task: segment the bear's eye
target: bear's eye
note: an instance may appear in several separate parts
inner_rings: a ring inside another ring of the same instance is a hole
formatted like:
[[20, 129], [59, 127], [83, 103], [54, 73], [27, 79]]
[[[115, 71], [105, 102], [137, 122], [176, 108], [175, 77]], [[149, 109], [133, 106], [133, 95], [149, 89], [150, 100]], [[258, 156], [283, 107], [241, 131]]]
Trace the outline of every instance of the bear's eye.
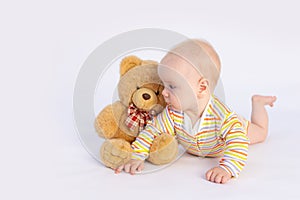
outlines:
[[157, 95], [159, 95], [159, 90], [154, 93]]
[[141, 88], [138, 86], [136, 86], [136, 89], [139, 90]]

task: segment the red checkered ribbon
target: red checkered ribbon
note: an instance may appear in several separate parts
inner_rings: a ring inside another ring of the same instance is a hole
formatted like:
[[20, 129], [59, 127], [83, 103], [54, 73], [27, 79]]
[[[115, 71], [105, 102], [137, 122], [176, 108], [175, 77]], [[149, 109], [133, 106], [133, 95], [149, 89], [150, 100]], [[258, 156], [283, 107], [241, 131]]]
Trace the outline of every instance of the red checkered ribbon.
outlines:
[[128, 108], [128, 116], [126, 120], [125, 119], [125, 123], [130, 130], [133, 131], [138, 124], [139, 126], [139, 131], [143, 130], [147, 123], [147, 119], [148, 120], [151, 118], [149, 112], [141, 110], [140, 110], [137, 108], [132, 104], [130, 104]]

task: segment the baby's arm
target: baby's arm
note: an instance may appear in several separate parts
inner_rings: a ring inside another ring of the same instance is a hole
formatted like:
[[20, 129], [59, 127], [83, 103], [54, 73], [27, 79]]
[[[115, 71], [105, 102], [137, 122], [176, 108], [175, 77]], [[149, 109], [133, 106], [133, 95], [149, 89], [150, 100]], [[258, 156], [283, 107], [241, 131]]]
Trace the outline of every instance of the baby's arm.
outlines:
[[119, 173], [123, 170], [128, 173], [131, 173], [132, 175], [136, 173], [136, 171], [142, 171], [144, 167], [144, 161], [149, 155], [150, 149], [154, 139], [156, 137], [160, 134], [160, 131], [154, 128], [153, 124], [148, 124], [145, 129], [141, 132], [140, 133], [136, 139], [132, 144], [131, 146], [133, 150], [132, 157], [132, 159], [128, 162], [123, 165], [119, 166], [115, 171], [115, 173]]
[[249, 139], [247, 138], [245, 129], [235, 113], [230, 115], [225, 118], [231, 120], [226, 120], [222, 126], [221, 130], [222, 136], [225, 141], [225, 147], [224, 156], [220, 159], [219, 166], [211, 169], [206, 173], [207, 180], [218, 183], [224, 183], [228, 181], [232, 177], [237, 177], [240, 173], [245, 165], [247, 159], [248, 151]]
[[132, 157], [132, 159], [128, 162], [123, 165], [119, 166], [115, 171], [115, 173], [119, 173], [123, 170], [128, 173], [135, 174], [136, 171], [140, 171], [143, 170], [144, 166], [144, 160], [148, 158], [150, 150], [151, 147], [154, 139], [163, 132], [165, 132], [174, 135], [174, 122], [170, 119], [172, 119], [169, 108], [167, 106], [160, 114], [153, 118], [153, 119], [145, 128], [142, 132], [140, 132], [138, 136], [131, 146], [133, 150]]

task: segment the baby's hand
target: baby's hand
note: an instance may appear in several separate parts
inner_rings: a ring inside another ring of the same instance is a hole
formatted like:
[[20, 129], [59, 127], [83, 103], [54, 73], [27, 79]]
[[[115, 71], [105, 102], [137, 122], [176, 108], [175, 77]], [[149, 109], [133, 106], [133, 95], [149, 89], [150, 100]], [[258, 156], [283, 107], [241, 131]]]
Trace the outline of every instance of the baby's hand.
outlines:
[[142, 160], [135, 160], [133, 159], [129, 161], [123, 165], [119, 166], [116, 170], [115, 168], [115, 173], [117, 174], [121, 172], [124, 168], [124, 171], [131, 174], [132, 175], [134, 175], [136, 172], [137, 171], [139, 172], [143, 170], [144, 168], [144, 161]]
[[231, 174], [227, 172], [227, 171], [220, 167], [215, 167], [211, 169], [206, 173], [206, 179], [209, 181], [217, 183], [225, 183], [229, 180], [231, 179]]

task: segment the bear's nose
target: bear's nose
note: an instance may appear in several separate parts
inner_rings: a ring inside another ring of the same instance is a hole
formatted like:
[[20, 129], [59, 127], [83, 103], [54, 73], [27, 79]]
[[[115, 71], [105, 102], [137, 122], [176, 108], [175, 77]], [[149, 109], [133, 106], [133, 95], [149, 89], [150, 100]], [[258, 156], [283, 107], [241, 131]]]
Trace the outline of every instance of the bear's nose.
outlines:
[[142, 96], [144, 100], [149, 100], [151, 96], [149, 94], [145, 93], [142, 95]]

